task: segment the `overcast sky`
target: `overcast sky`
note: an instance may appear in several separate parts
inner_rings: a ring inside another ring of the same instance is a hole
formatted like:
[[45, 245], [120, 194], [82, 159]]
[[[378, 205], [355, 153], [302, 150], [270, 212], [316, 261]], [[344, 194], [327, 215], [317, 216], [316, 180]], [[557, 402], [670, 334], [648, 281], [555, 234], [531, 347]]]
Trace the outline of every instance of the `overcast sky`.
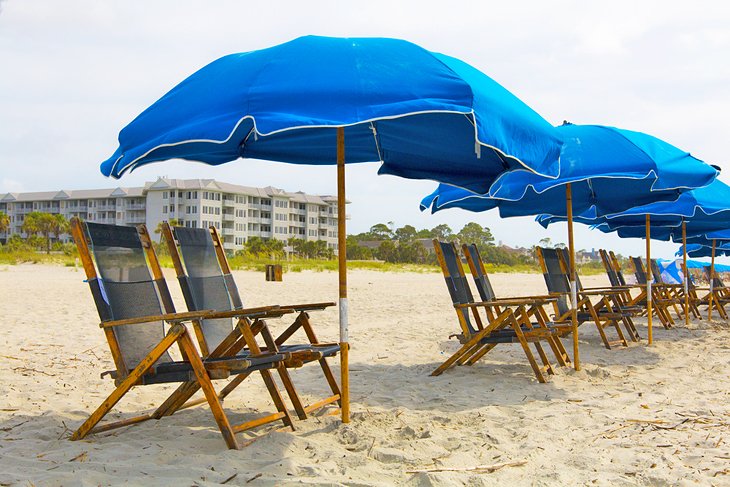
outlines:
[[[97, 166], [117, 148], [117, 132], [156, 99], [194, 71], [222, 55], [267, 47], [306, 34], [338, 36], [381, 36], [402, 38], [467, 61], [501, 83], [552, 123], [570, 122], [606, 124], [650, 133], [730, 172], [727, 146], [730, 111], [730, 8], [726, 2], [615, 1], [611, 2], [561, 1], [466, 2], [369, 0], [352, 5], [344, 1], [296, 1], [286, 2], [200, 1], [0, 0], [0, 192], [90, 188], [140, 185], [161, 175], [176, 178], [208, 178], [254, 186], [272, 185], [289, 190], [332, 195], [336, 190], [335, 167], [313, 167], [241, 160], [215, 168], [181, 160], [146, 166], [118, 181], [102, 177]], [[529, 218], [501, 220], [495, 212], [474, 214], [452, 209], [432, 216], [417, 210], [420, 199], [435, 187], [435, 183], [376, 175], [377, 164], [348, 166], [349, 233], [358, 233], [381, 221], [429, 228], [444, 222], [456, 230], [471, 220], [490, 227], [497, 240], [512, 245], [530, 246], [547, 235], [555, 242], [566, 242], [564, 223], [545, 231]], [[610, 247], [624, 254], [643, 254], [644, 241], [607, 236], [577, 225], [576, 248]], [[656, 256], [670, 257], [677, 246], [655, 243]]]

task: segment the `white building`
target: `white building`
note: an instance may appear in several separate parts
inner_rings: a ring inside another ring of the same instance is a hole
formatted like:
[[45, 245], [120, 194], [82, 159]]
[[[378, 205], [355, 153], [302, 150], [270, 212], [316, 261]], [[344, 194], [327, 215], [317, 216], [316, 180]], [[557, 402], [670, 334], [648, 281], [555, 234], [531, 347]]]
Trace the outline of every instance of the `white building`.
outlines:
[[[273, 238], [285, 241], [292, 237], [307, 240], [325, 240], [329, 249], [337, 250], [337, 197], [310, 195], [301, 192], [291, 193], [274, 187], [258, 188], [242, 186], [205, 179], [186, 180], [159, 178], [154, 182], [146, 183], [144, 187], [89, 190], [0, 194], [0, 212], [5, 212], [11, 218], [8, 232], [0, 233], [0, 241], [4, 241], [14, 233], [23, 236], [22, 227], [25, 215], [33, 211], [63, 214], [67, 219], [76, 216], [91, 222], [134, 226], [144, 222], [152, 232], [161, 221], [175, 219], [187, 227], [204, 228], [213, 225], [219, 230], [226, 249], [235, 251], [241, 249], [248, 238], [256, 236], [265, 239]], [[70, 236], [64, 235], [61, 240], [67, 241]]]

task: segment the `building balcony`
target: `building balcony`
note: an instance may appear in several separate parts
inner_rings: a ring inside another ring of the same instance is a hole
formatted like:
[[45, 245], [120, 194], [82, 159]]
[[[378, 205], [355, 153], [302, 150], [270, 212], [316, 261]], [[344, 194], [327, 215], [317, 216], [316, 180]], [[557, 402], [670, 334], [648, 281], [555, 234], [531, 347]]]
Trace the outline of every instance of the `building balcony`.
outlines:
[[222, 202], [222, 206], [225, 207], [233, 207], [235, 204], [235, 200], [233, 199], [223, 199]]
[[130, 204], [123, 207], [127, 210], [144, 210], [146, 209], [146, 205], [144, 204]]
[[235, 230], [232, 228], [225, 228], [225, 227], [221, 229], [221, 233], [225, 236], [232, 236], [235, 234]]
[[235, 218], [235, 214], [233, 213], [224, 213], [226, 212], [222, 213], [222, 220], [227, 221], [233, 221]]

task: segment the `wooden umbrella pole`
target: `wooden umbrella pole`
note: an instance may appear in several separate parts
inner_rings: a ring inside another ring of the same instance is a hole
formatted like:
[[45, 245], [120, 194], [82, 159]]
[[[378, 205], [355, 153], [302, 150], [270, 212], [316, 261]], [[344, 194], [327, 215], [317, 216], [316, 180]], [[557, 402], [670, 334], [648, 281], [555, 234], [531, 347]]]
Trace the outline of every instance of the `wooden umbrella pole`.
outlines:
[[338, 235], [339, 288], [339, 309], [341, 373], [341, 415], [343, 423], [349, 423], [350, 419], [349, 388], [349, 347], [348, 322], [347, 275], [346, 246], [346, 218], [345, 177], [345, 143], [344, 128], [340, 126], [337, 130], [337, 185]]
[[579, 346], [578, 335], [577, 308], [577, 289], [575, 263], [575, 253], [573, 231], [572, 185], [569, 182], [566, 186], [566, 203], [568, 226], [569, 255], [570, 259], [569, 265], [570, 269], [569, 271], [571, 298], [571, 318], [573, 342], [574, 362], [574, 366], [576, 371], [580, 370]]
[[652, 282], [650, 269], [651, 261], [650, 227], [650, 215], [646, 213], [646, 259], [647, 263], [646, 284], [646, 292], [647, 312], [648, 320], [647, 324], [648, 328], [648, 345], [652, 345], [653, 341], [652, 316], [652, 293], [651, 286]]
[[709, 283], [709, 293], [708, 320], [712, 321], [712, 314], [714, 291], [714, 264], [715, 258], [716, 240], [714, 239], [712, 240], [711, 261], [711, 269]]
[[687, 266], [686, 229], [686, 222], [683, 218], [682, 223], [683, 253], [684, 286], [684, 305], [685, 323], [687, 327], [689, 324], [689, 296], [688, 292], [689, 282], [689, 272]]

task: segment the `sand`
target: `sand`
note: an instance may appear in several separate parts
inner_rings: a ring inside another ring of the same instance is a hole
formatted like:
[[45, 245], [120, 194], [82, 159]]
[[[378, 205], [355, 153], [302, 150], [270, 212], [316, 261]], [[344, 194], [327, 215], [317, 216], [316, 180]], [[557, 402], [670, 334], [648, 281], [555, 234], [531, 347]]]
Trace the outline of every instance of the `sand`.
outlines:
[[[352, 421], [346, 425], [324, 411], [296, 424], [295, 433], [272, 424], [237, 436], [242, 443], [255, 439], [240, 451], [227, 451], [207, 406], [190, 409], [160, 421], [152, 421], [71, 442], [67, 437], [113, 388], [113, 382], [98, 375], [113, 366], [81, 269], [36, 265], [0, 266], [0, 375], [0, 485], [274, 485], [297, 484], [342, 485], [730, 485], [730, 327], [723, 323], [696, 322], [670, 330], [655, 327], [655, 346], [638, 345], [607, 351], [590, 323], [581, 327], [582, 372], [560, 367], [547, 385], [537, 383], [518, 345], [500, 345], [475, 366], [453, 368], [437, 378], [428, 374], [458, 346], [448, 335], [457, 332], [457, 321], [440, 274], [361, 272], [350, 272]], [[305, 272], [285, 274], [283, 283], [266, 283], [262, 273], [235, 272], [239, 287], [248, 306], [290, 302], [327, 301], [336, 298], [337, 274]], [[273, 409], [260, 377], [253, 376], [224, 402], [233, 422]], [[503, 296], [546, 293], [541, 275], [492, 275], [494, 288]], [[113, 417], [151, 409], [171, 388], [167, 386], [137, 387], [121, 402]], [[326, 387], [316, 364], [294, 371], [293, 377], [304, 399], [310, 402], [326, 395]], [[322, 341], [337, 341], [337, 312], [334, 308], [312, 316]], [[407, 473], [413, 469], [464, 468], [517, 462], [492, 472], [441, 472]], [[604, 276], [583, 279], [586, 286], [606, 285]], [[174, 280], [169, 281], [180, 309], [184, 303]], [[289, 322], [272, 321], [270, 327], [281, 331]], [[637, 320], [640, 333], [646, 335], [645, 321]]]

